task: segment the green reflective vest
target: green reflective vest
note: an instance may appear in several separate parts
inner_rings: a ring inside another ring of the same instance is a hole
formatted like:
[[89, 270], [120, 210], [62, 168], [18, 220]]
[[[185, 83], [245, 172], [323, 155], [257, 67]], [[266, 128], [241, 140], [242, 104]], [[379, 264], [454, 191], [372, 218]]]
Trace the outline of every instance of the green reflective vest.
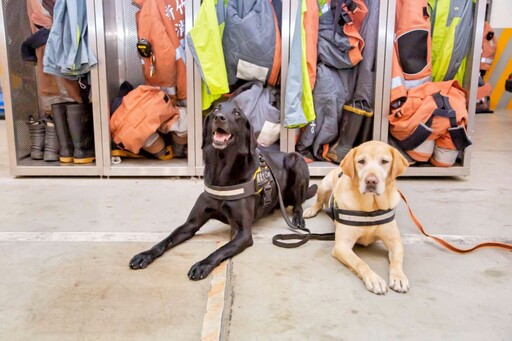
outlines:
[[474, 0], [427, 0], [431, 9], [432, 35], [432, 75], [433, 81], [442, 81], [455, 79], [462, 85], [466, 68], [466, 58], [470, 50], [472, 42], [474, 4]]
[[202, 109], [205, 110], [209, 108], [213, 102], [219, 98], [224, 94], [229, 93], [229, 88], [222, 44], [222, 37], [224, 25], [225, 4], [226, 0], [204, 0], [201, 5], [194, 26], [187, 35], [187, 42], [202, 79]]

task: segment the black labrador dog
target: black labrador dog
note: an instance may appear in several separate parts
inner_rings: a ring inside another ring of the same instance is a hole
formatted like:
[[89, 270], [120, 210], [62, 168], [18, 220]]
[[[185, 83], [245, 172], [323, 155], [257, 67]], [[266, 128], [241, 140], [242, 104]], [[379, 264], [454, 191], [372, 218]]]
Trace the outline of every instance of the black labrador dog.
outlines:
[[[252, 233], [252, 225], [257, 220], [279, 206], [276, 181], [279, 183], [284, 204], [293, 206], [293, 214], [292, 223], [297, 226], [305, 227], [305, 222], [302, 215], [302, 203], [316, 194], [317, 185], [309, 186], [309, 169], [303, 157], [296, 153], [268, 152], [259, 152], [249, 120], [240, 109], [230, 102], [219, 103], [209, 114], [204, 121], [202, 146], [204, 157], [204, 176], [205, 190], [198, 198], [185, 223], [177, 228], [166, 238], [148, 250], [134, 256], [129, 264], [132, 269], [143, 269], [166, 251], [189, 239], [210, 219], [215, 219], [230, 225], [232, 238], [229, 242], [202, 260], [193, 265], [187, 276], [193, 280], [203, 279], [221, 262], [238, 254], [253, 244]], [[265, 189], [240, 198], [236, 194], [253, 186], [255, 175], [261, 168], [262, 156], [266, 164], [271, 167], [273, 174]], [[245, 184], [243, 189], [239, 189], [241, 184]]]

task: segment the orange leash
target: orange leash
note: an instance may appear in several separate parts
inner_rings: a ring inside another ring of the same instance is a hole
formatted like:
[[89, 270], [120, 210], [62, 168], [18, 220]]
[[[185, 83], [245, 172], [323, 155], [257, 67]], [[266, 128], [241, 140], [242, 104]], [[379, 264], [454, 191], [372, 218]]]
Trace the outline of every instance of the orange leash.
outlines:
[[503, 243], [499, 242], [484, 242], [476, 245], [469, 249], [463, 249], [456, 247], [442, 239], [438, 237], [426, 233], [421, 223], [412, 211], [410, 206], [403, 193], [399, 190], [401, 197], [406, 204], [411, 218], [422, 233], [424, 235], [434, 240], [441, 245], [453, 252], [462, 254], [471, 252], [477, 249], [482, 248], [501, 248], [507, 250], [512, 251], [512, 244]]

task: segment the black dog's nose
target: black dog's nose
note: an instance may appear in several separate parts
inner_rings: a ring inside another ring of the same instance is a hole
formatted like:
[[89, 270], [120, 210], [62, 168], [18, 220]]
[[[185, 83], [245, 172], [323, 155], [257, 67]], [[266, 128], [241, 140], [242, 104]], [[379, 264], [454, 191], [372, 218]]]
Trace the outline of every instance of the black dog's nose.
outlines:
[[217, 113], [214, 118], [215, 122], [217, 120], [221, 120], [219, 121], [224, 122], [226, 121], [226, 117], [221, 113]]

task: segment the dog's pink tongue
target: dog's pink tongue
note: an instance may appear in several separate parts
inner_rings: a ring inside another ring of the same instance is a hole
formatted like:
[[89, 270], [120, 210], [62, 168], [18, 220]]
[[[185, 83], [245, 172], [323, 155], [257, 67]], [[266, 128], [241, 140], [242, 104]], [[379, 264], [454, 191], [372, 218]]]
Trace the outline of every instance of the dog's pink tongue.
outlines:
[[214, 135], [214, 140], [218, 142], [226, 142], [231, 136], [231, 134], [223, 133], [225, 132], [216, 131]]

